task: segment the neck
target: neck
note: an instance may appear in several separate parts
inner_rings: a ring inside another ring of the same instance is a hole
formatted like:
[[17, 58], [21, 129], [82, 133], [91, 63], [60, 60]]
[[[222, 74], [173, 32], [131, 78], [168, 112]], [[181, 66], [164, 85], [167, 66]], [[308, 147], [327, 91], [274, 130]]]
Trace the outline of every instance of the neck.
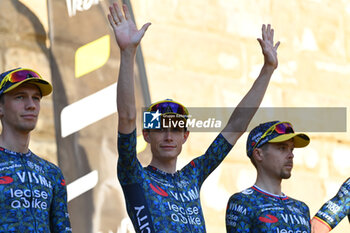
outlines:
[[276, 179], [259, 174], [259, 171], [258, 174], [255, 184], [255, 185], [264, 190], [270, 193], [277, 195], [282, 195], [281, 186], [281, 179]]
[[156, 158], [152, 158], [150, 165], [154, 167], [167, 173], [168, 173], [172, 174], [176, 172], [176, 159], [164, 162], [165, 161], [161, 161], [154, 159]]
[[23, 153], [27, 153], [28, 151], [30, 136], [30, 134], [28, 133], [24, 133], [8, 132], [5, 130], [3, 130], [0, 136], [0, 146], [9, 150], [16, 152]]

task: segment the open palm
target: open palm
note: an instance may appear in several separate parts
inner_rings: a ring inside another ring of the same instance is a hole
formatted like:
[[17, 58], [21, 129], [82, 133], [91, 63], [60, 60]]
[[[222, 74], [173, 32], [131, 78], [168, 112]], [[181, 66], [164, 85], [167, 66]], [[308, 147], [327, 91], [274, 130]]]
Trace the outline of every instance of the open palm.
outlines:
[[149, 27], [150, 23], [145, 24], [140, 30], [137, 29], [135, 24], [132, 20], [128, 8], [123, 4], [123, 9], [125, 17], [123, 15], [117, 3], [114, 3], [110, 8], [110, 13], [108, 16], [109, 21], [113, 29], [116, 39], [117, 43], [121, 50], [124, 50], [128, 48], [136, 48], [140, 42], [144, 34], [148, 27]]
[[279, 47], [280, 42], [277, 42], [274, 46], [274, 30], [272, 29], [270, 24], [268, 24], [267, 27], [264, 24], [262, 27], [262, 39], [258, 38], [258, 40], [262, 49], [262, 52], [264, 56], [265, 63], [269, 64], [275, 68], [277, 68], [278, 64], [277, 51], [278, 45]]

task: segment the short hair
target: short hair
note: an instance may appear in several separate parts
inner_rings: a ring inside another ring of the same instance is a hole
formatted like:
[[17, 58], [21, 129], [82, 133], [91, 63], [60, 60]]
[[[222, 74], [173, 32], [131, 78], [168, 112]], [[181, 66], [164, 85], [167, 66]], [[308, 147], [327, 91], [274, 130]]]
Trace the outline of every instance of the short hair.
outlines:
[[[268, 148], [270, 143], [266, 143], [261, 146], [261, 147], [255, 149], [261, 149], [265, 152], [266, 152]], [[250, 160], [256, 169], [257, 167], [257, 165], [253, 155], [253, 154], [252, 152], [252, 156], [248, 157], [250, 158]]]

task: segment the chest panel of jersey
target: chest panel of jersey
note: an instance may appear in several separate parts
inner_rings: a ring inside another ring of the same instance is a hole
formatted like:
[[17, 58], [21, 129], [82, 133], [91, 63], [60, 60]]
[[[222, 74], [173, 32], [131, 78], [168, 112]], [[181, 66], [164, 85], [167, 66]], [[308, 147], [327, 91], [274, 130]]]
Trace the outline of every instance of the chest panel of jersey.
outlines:
[[233, 195], [230, 199], [227, 207], [226, 220], [226, 225], [229, 232], [273, 233], [310, 233], [310, 222], [309, 209], [304, 203], [288, 197], [276, 197], [263, 192], [254, 187], [253, 187]]
[[173, 174], [169, 174], [150, 166], [143, 168], [138, 160], [136, 156], [135, 143], [136, 138], [135, 131], [131, 134], [127, 135], [119, 135], [118, 140], [118, 150], [119, 154], [118, 163], [118, 178], [123, 190], [126, 201], [128, 213], [133, 223], [136, 232], [205, 232], [205, 224], [200, 202], [200, 189], [203, 182], [206, 178], [220, 163], [225, 157], [232, 147], [221, 134], [216, 138], [204, 155], [200, 156], [193, 160], [182, 169]]
[[[54, 186], [61, 182], [62, 188], [65, 185], [62, 174], [58, 172], [58, 168], [52, 164], [42, 159], [30, 152], [26, 154], [22, 154], [9, 151], [0, 147], [0, 232], [50, 232], [50, 225], [52, 228], [52, 219], [51, 212], [52, 210], [53, 196], [55, 196], [55, 201], [62, 203], [62, 213], [56, 213], [61, 216], [60, 223], [55, 222], [55, 224], [62, 224], [62, 228], [70, 232], [68, 215], [66, 211], [66, 196], [59, 196], [54, 193]], [[55, 225], [57, 230], [60, 230], [58, 226]]]

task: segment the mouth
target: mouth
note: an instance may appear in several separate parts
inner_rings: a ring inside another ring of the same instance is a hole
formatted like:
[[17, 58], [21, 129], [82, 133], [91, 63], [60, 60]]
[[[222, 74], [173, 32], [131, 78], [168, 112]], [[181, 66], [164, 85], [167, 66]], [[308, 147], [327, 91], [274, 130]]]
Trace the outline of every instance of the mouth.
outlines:
[[292, 169], [293, 167], [293, 163], [289, 163], [285, 164], [285, 167]]
[[160, 147], [165, 150], [171, 150], [176, 148], [176, 146], [172, 145], [161, 145]]
[[33, 114], [25, 114], [27, 115], [22, 115], [22, 118], [29, 120], [33, 120], [37, 118], [37, 116]]

